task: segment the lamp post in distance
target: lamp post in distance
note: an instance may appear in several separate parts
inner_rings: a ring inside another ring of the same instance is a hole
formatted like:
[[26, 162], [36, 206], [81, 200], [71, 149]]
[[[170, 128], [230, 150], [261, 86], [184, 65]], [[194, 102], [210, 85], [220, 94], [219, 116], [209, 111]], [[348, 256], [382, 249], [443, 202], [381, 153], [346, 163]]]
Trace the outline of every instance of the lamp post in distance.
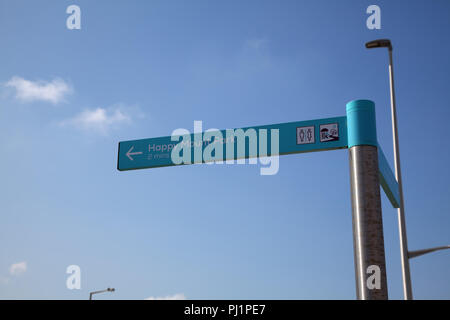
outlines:
[[108, 289], [98, 291], [90, 292], [90, 295], [89, 300], [92, 300], [93, 295], [96, 294], [107, 292], [114, 292], [115, 290], [115, 288], [106, 288]]

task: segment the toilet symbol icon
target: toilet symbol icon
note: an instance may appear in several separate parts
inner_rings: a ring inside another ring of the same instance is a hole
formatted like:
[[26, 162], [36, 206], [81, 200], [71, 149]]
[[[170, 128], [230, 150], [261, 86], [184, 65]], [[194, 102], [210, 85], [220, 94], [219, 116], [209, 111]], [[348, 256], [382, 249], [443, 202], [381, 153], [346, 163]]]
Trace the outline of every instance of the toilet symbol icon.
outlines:
[[311, 141], [312, 139], [312, 131], [310, 127], [307, 132], [307, 137], [308, 141]]
[[301, 143], [302, 142], [304, 142], [305, 135], [304, 130], [301, 130], [299, 135]]
[[311, 144], [315, 143], [315, 130], [314, 126], [307, 126], [305, 127], [298, 127], [296, 128], [297, 132], [297, 144]]

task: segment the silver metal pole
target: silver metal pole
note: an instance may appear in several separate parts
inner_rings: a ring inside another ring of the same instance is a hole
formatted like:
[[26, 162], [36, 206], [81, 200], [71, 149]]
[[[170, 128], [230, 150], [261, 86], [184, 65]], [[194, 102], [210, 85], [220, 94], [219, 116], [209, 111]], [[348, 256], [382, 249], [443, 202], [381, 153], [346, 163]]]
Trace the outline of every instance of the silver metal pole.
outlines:
[[403, 284], [404, 300], [413, 300], [411, 281], [409, 260], [405, 217], [404, 208], [404, 202], [402, 180], [400, 162], [399, 142], [398, 135], [397, 119], [394, 84], [393, 58], [392, 57], [392, 46], [389, 49], [389, 64], [390, 86], [391, 108], [392, 119], [393, 141], [394, 155], [395, 173], [399, 188], [399, 194], [400, 202], [398, 210], [397, 208], [398, 216], [399, 232], [402, 269]]
[[[383, 229], [378, 166], [378, 151], [376, 146], [370, 145], [359, 145], [349, 148], [352, 208], [353, 235], [355, 262], [355, 268], [357, 299], [361, 300], [384, 299], [388, 299]], [[378, 279], [378, 287], [373, 289], [373, 284], [369, 283], [373, 278], [373, 271]]]

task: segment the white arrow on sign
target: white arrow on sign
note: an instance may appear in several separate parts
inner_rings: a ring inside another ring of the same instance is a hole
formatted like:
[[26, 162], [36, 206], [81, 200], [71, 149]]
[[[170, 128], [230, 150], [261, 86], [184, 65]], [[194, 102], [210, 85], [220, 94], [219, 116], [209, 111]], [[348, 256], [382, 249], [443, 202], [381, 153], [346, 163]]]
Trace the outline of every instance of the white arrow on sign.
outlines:
[[126, 154], [126, 155], [129, 159], [133, 161], [134, 160], [131, 156], [143, 154], [143, 152], [131, 152], [134, 148], [134, 146], [132, 146]]

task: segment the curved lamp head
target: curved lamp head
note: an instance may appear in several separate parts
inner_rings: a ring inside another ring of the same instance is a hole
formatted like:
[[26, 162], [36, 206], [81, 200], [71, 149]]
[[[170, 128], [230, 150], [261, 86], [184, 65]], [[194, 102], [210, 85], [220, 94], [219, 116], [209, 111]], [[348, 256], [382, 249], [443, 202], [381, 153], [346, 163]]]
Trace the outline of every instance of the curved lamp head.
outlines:
[[382, 47], [386, 47], [390, 50], [392, 50], [392, 48], [391, 41], [388, 39], [378, 39], [366, 43], [365, 45], [367, 49], [378, 48]]

